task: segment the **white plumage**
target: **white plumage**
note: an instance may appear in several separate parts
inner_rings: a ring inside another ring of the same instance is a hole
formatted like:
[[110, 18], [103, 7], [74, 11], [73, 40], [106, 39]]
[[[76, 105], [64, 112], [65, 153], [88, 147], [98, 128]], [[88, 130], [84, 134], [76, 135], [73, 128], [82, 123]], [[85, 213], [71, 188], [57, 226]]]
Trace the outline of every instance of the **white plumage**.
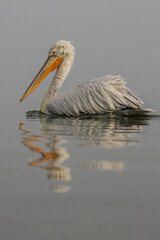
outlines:
[[85, 83], [84, 83], [74, 88], [70, 89], [58, 94], [52, 99], [47, 103], [47, 108], [50, 114], [54, 114], [72, 116], [76, 116], [82, 114], [87, 114], [104, 113], [108, 111], [116, 110], [120, 110], [126, 108], [141, 108], [142, 101], [132, 92], [125, 86], [126, 82], [124, 80], [121, 76], [112, 76], [108, 75]]
[[35, 89], [45, 77], [47, 74], [57, 68], [55, 75], [42, 101], [40, 111], [46, 114], [52, 115], [54, 114], [72, 116], [77, 116], [83, 114], [88, 114], [105, 113], [111, 111], [119, 110], [127, 108], [139, 109], [143, 110], [141, 106], [143, 102], [141, 99], [136, 96], [136, 94], [126, 87], [126, 83], [123, 78], [119, 75], [115, 76], [108, 75], [82, 84], [78, 86], [68, 90], [61, 93], [57, 93], [58, 90], [67, 76], [71, 68], [74, 58], [74, 48], [69, 41], [59, 41], [51, 47], [48, 58], [44, 65], [24, 94], [20, 101], [27, 97], [30, 93], [34, 91]]

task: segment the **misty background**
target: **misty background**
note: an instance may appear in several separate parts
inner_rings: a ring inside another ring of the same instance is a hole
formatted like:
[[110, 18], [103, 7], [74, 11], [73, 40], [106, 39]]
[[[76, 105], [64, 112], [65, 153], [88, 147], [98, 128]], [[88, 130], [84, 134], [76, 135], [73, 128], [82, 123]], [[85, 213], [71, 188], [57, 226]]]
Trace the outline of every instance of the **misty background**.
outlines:
[[127, 86], [136, 92], [144, 102], [144, 108], [154, 108], [160, 115], [160, 0], [154, 0], [58, 0], [0, 0], [0, 131], [0, 188], [1, 192], [0, 203], [0, 239], [8, 240], [13, 239], [34, 240], [49, 239], [104, 240], [108, 239], [117, 240], [143, 240], [160, 239], [159, 221], [160, 217], [160, 150], [160, 117], [136, 118], [108, 118], [104, 115], [93, 118], [39, 118], [27, 118], [25, 112], [29, 110], [39, 110], [42, 98], [55, 73], [51, 73], [33, 93], [20, 104], [19, 100], [35, 76], [48, 56], [48, 50], [57, 40], [67, 40], [72, 41], [76, 51], [74, 64], [68, 77], [65, 81], [61, 90], [67, 89], [89, 80], [109, 74], [115, 75], [120, 74], [126, 78]]
[[0, 28], [1, 32], [0, 51], [1, 80], [0, 89], [0, 108], [1, 114], [15, 113], [17, 114], [24, 113], [28, 110], [39, 109], [42, 98], [53, 76], [53, 72], [46, 78], [36, 91], [21, 103], [18, 102], [24, 92], [37, 73], [47, 57], [49, 48], [58, 40], [72, 40], [76, 50], [75, 61], [71, 71], [62, 88], [64, 90], [86, 81], [108, 74], [116, 75], [120, 74], [126, 78], [128, 87], [134, 90], [145, 103], [144, 107], [154, 109], [160, 111], [159, 97], [160, 77], [160, 33], [159, 29], [160, 19], [160, 2], [147, 0], [101, 0], [97, 1], [93, 0], [81, 1], [70, 0], [66, 1], [54, 0], [33, 0], [23, 1], [17, 0], [11, 1], [5, 0], [1, 0], [0, 5]]

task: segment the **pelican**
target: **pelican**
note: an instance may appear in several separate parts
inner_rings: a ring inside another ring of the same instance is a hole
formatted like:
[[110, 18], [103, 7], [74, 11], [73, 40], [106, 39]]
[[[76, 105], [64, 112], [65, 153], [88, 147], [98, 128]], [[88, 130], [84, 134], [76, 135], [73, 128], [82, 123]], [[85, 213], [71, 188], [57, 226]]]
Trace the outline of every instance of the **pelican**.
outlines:
[[143, 111], [142, 106], [143, 102], [136, 94], [126, 87], [126, 83], [124, 79], [119, 75], [115, 76], [107, 75], [103, 77], [95, 79], [79, 85], [73, 88], [60, 93], [57, 92], [66, 78], [70, 70], [73, 63], [75, 50], [72, 44], [68, 41], [61, 40], [57, 42], [50, 48], [47, 60], [46, 61], [32, 82], [29, 86], [20, 100], [20, 102], [22, 101], [33, 92], [46, 76], [53, 70], [57, 69], [54, 77], [46, 93], [43, 98], [40, 109], [41, 112], [50, 115], [57, 115], [78, 116], [84, 114], [101, 114], [118, 110], [129, 109], [133, 109]]

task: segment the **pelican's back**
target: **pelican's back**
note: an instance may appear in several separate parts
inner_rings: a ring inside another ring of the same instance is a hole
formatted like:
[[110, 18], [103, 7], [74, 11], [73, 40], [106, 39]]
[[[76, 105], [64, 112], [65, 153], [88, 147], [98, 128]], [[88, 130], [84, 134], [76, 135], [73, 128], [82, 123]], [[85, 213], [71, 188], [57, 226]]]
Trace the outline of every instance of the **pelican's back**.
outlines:
[[82, 114], [87, 114], [104, 113], [108, 111], [118, 110], [122, 109], [129, 108], [139, 109], [143, 103], [136, 95], [136, 94], [126, 87], [126, 83], [120, 75], [116, 76], [107, 75], [107, 76], [96, 79], [82, 84], [78, 86], [58, 94], [52, 99], [47, 103], [47, 108], [49, 113], [54, 114], [62, 115], [75, 116]]

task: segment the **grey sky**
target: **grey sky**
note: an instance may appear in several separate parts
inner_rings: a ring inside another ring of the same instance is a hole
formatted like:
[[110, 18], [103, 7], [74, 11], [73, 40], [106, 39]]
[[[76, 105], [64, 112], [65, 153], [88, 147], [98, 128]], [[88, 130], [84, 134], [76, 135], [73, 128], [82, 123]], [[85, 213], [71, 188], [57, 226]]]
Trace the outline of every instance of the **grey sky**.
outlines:
[[159, 29], [160, 19], [160, 1], [140, 0], [131, 1], [129, 0], [103, 0], [98, 1], [88, 0], [84, 1], [36, 0], [16, 0], [12, 1], [4, 0], [0, 2], [0, 26], [1, 32], [0, 55], [1, 77], [0, 100], [0, 110], [3, 114], [10, 112], [22, 113], [28, 110], [38, 109], [43, 95], [52, 77], [53, 73], [47, 77], [38, 89], [28, 98], [24, 102], [19, 103], [20, 98], [28, 86], [47, 57], [48, 50], [54, 42], [61, 39], [73, 41], [76, 51], [75, 62], [69, 75], [63, 86], [63, 90], [88, 80], [108, 74], [121, 74], [126, 78], [129, 87], [136, 91], [144, 102], [146, 107], [160, 110], [159, 102], [160, 98], [159, 94], [160, 80], [160, 33]]

